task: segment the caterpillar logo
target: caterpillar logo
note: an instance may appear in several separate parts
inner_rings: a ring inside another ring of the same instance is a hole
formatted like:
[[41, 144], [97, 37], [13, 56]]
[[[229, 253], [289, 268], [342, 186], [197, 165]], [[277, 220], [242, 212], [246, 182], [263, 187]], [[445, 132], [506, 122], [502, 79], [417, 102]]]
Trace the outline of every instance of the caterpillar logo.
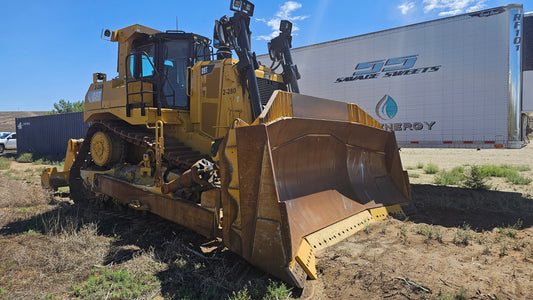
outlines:
[[204, 75], [211, 74], [209, 73], [213, 72], [215, 65], [203, 65], [205, 66], [201, 66], [201, 73], [202, 77]]

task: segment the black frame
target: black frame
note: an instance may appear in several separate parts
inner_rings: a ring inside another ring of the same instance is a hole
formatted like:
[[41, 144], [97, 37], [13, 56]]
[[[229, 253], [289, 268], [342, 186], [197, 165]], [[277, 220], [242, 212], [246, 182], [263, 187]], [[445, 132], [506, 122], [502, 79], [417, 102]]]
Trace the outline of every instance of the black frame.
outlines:
[[[165, 98], [175, 95], [165, 95], [162, 89], [165, 83], [168, 79], [164, 74], [165, 58], [166, 56], [164, 44], [169, 41], [180, 40], [185, 40], [189, 41], [189, 48], [187, 58], [187, 67], [192, 67], [198, 60], [211, 60], [213, 56], [210, 44], [211, 41], [207, 38], [193, 33], [187, 33], [180, 31], [168, 31], [164, 33], [159, 33], [152, 35], [145, 35], [133, 41], [131, 53], [126, 56], [126, 84], [127, 102], [126, 106], [128, 118], [130, 115], [131, 108], [141, 107], [141, 115], [145, 116], [145, 109], [146, 105], [143, 98], [144, 94], [153, 93], [154, 104], [158, 109], [158, 115], [161, 115], [161, 108], [166, 108], [188, 110], [190, 109], [190, 98], [187, 94], [187, 106], [169, 105], [162, 106], [162, 103], [166, 103]], [[149, 57], [146, 52], [136, 50], [151, 44], [155, 45], [154, 61], [149, 60], [154, 70], [153, 76], [143, 76], [142, 72], [142, 55]], [[141, 92], [129, 93], [128, 84], [141, 81]], [[141, 103], [129, 104], [129, 97], [136, 94], [141, 94]], [[154, 91], [143, 91], [143, 82], [153, 83]], [[133, 70], [134, 74], [130, 74], [131, 56], [134, 56], [134, 66]], [[203, 53], [198, 53], [199, 47], [203, 47]], [[186, 80], [188, 86], [191, 80]], [[186, 90], [190, 90], [187, 85]]]

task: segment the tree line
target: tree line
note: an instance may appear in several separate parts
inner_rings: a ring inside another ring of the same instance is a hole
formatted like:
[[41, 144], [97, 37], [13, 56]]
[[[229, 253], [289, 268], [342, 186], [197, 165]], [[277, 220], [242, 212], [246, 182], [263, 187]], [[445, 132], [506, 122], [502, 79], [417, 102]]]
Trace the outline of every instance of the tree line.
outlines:
[[54, 102], [54, 107], [52, 111], [48, 112], [47, 114], [51, 115], [52, 114], [57, 114], [75, 112], [80, 112], [84, 111], [84, 101], [76, 101], [72, 102], [62, 99], [55, 103]]

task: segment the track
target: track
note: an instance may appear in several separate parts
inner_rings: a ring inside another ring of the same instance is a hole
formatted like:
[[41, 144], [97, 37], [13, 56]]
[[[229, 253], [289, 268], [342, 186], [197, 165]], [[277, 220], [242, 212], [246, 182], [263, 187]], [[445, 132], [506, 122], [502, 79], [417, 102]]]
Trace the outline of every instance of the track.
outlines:
[[[91, 163], [90, 152], [90, 143], [93, 136], [96, 132], [101, 131], [112, 132], [126, 142], [142, 148], [151, 149], [155, 152], [155, 133], [144, 126], [134, 126], [120, 120], [98, 120], [93, 122], [91, 126], [87, 131], [84, 141], [80, 148], [79, 152], [70, 170], [69, 183], [72, 200], [78, 203], [85, 203], [90, 202], [94, 198], [94, 194], [86, 189], [80, 175], [80, 169], [84, 169], [90, 167]], [[163, 157], [171, 168], [178, 168], [184, 171], [190, 168], [195, 162], [207, 156], [187, 146], [176, 138], [172, 137], [165, 137], [165, 149], [163, 153]]]
[[[94, 122], [88, 132], [84, 140], [89, 141], [92, 136], [96, 131], [91, 132], [91, 128], [96, 127], [98, 130], [111, 132], [122, 138], [123, 140], [140, 147], [155, 150], [155, 139], [154, 132], [142, 126], [133, 126], [123, 121], [117, 120], [103, 120]], [[187, 146], [176, 138], [170, 137], [165, 137], [165, 149], [163, 156], [167, 161], [171, 165], [179, 168], [188, 169], [197, 161], [206, 157], [199, 152]]]

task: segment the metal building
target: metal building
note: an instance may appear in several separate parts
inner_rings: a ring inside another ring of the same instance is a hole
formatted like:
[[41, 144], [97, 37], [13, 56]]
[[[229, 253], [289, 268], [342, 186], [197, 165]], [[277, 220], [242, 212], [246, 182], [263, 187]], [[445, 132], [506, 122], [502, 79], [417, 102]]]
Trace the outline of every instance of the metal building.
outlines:
[[70, 113], [20, 118], [16, 118], [17, 146], [17, 151], [19, 154], [28, 152], [35, 153], [42, 155], [55, 155], [64, 156], [69, 138], [83, 138], [90, 124], [83, 121], [83, 112]]

